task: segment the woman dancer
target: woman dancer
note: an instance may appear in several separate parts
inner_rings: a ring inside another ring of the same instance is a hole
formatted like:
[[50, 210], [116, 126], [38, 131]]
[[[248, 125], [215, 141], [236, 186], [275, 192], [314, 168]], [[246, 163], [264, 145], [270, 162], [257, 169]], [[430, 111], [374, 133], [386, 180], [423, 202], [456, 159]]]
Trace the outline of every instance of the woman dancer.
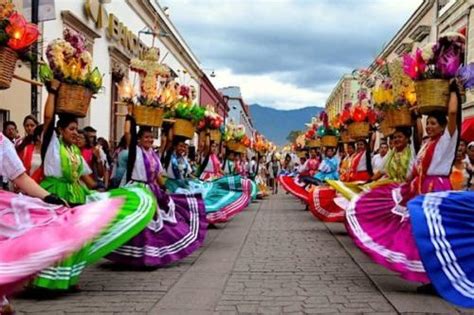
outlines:
[[156, 210], [156, 205], [152, 196], [142, 189], [136, 189], [130, 190], [120, 189], [101, 194], [94, 193], [88, 189], [97, 187], [94, 181], [89, 175], [91, 172], [80, 151], [76, 144], [78, 133], [77, 119], [71, 116], [61, 116], [57, 124], [59, 135], [55, 132], [55, 92], [60, 86], [53, 80], [44, 111], [44, 122], [45, 133], [42, 151], [45, 179], [40, 183], [43, 188], [65, 200], [71, 205], [82, 205], [88, 201], [92, 201], [113, 198], [120, 198], [124, 201], [115, 218], [104, 233], [93, 242], [72, 255], [58, 265], [44, 269], [34, 281], [34, 285], [41, 288], [60, 290], [77, 290], [79, 276], [86, 266], [100, 259], [127, 241], [143, 229], [150, 220]]
[[[400, 185], [395, 183], [379, 186], [361, 195], [352, 202], [347, 212], [347, 228], [355, 243], [376, 262], [398, 273], [405, 279], [420, 282], [429, 282], [427, 277], [412, 233], [412, 227], [406, 205], [408, 201], [418, 194], [440, 191], [445, 191], [451, 189], [449, 176], [454, 158], [459, 134], [457, 128], [460, 112], [458, 108], [461, 104], [458, 90], [454, 81], [450, 86], [450, 97], [448, 105], [448, 115], [442, 112], [433, 112], [428, 115], [426, 129], [429, 139], [417, 154], [411, 175], [405, 183]], [[409, 164], [409, 158], [405, 156], [403, 165]], [[396, 173], [395, 178], [403, 174], [403, 170]], [[418, 126], [421, 127], [421, 119], [418, 119]], [[393, 161], [392, 167], [397, 166]]]
[[[141, 127], [137, 135], [135, 121], [131, 116], [127, 116], [125, 127], [125, 136], [129, 145], [129, 151], [127, 175], [128, 186], [141, 186], [152, 192], [158, 201], [158, 210], [146, 228], [128, 242], [106, 257], [110, 260], [124, 264], [142, 267], [160, 267], [180, 260], [197, 250], [203, 243], [206, 233], [207, 226], [204, 203], [200, 195], [196, 194], [167, 194], [162, 174], [164, 171], [158, 156], [154, 151], [152, 146], [154, 140], [152, 131], [150, 127]], [[169, 172], [175, 176], [184, 176], [186, 172], [186, 164], [178, 161], [178, 154], [184, 154], [186, 150], [184, 142], [179, 141], [179, 151], [174, 151], [169, 161]]]

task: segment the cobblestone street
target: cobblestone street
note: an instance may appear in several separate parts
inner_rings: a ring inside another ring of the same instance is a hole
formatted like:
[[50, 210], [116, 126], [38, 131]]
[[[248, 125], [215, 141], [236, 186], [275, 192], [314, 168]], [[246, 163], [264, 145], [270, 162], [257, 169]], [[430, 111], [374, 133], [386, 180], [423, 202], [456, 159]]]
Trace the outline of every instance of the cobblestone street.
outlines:
[[355, 247], [347, 236], [343, 224], [324, 224], [314, 219], [297, 200], [283, 193], [265, 200], [255, 203], [226, 225], [210, 231], [205, 246], [195, 254], [178, 264], [152, 271], [136, 270], [115, 266], [105, 261], [88, 269], [81, 278], [82, 292], [38, 299], [19, 297], [14, 302], [19, 314], [227, 314], [286, 313], [290, 314], [335, 313], [393, 314], [400, 313], [431, 313], [448, 314], [469, 313], [469, 311], [456, 308], [436, 297], [416, 294], [417, 285], [408, 283], [372, 263]]

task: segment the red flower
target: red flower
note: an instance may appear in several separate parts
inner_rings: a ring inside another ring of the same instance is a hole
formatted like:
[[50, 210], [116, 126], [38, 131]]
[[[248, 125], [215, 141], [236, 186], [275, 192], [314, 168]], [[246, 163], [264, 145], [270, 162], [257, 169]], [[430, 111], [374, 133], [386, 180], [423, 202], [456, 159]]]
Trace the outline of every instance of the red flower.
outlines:
[[37, 41], [40, 33], [36, 25], [31, 23], [27, 23], [26, 19], [19, 13], [15, 12], [10, 16], [9, 20], [9, 24], [6, 28], [6, 32], [10, 38], [7, 43], [10, 48], [16, 51], [25, 49]]
[[377, 121], [377, 116], [376, 112], [372, 110], [368, 110], [367, 115], [368, 122], [372, 125], [374, 125]]
[[352, 117], [355, 122], [362, 122], [366, 120], [367, 114], [366, 110], [360, 106], [356, 106], [353, 110], [353, 112]]

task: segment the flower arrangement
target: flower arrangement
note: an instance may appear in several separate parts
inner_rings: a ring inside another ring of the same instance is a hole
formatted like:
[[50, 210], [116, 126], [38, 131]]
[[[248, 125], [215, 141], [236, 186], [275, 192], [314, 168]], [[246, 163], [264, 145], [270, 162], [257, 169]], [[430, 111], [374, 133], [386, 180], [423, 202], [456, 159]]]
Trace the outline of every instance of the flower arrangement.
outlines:
[[471, 63], [467, 65], [460, 68], [457, 74], [457, 76], [463, 85], [465, 89], [472, 89], [474, 86], [474, 63]]
[[163, 89], [159, 84], [159, 78], [161, 77], [168, 78], [170, 74], [169, 68], [159, 62], [160, 53], [159, 49], [154, 47], [149, 49], [144, 55], [143, 58], [135, 58], [131, 60], [130, 69], [139, 74], [140, 84], [140, 92], [137, 98], [137, 103], [144, 106], [161, 107], [162, 101], [160, 101], [160, 93]]
[[217, 130], [215, 129], [220, 129], [223, 124], [224, 121], [222, 117], [218, 114], [217, 114], [212, 106], [208, 105], [205, 110], [204, 114], [204, 118], [199, 121], [198, 124], [197, 129], [201, 131], [206, 129]]
[[85, 40], [83, 36], [69, 29], [65, 29], [63, 34], [65, 39], [57, 39], [51, 42], [47, 47], [46, 54], [49, 64], [49, 66], [43, 63], [40, 67], [39, 73], [40, 77], [43, 82], [50, 82], [53, 78], [62, 82], [77, 85], [84, 86], [95, 94], [99, 91], [102, 86], [102, 76], [97, 67], [92, 70], [92, 59], [91, 54], [85, 49]]
[[177, 103], [174, 107], [165, 114], [165, 118], [169, 118], [182, 119], [190, 121], [195, 124], [199, 124], [198, 123], [205, 118], [206, 109], [197, 104], [190, 104], [186, 102], [180, 101], [182, 102]]
[[392, 83], [390, 79], [386, 78], [377, 86], [377, 87], [372, 90], [372, 99], [374, 106], [383, 110], [384, 110], [394, 104], [395, 100], [393, 92]]
[[438, 42], [428, 44], [421, 49], [417, 48], [413, 54], [405, 54], [403, 58], [403, 68], [405, 73], [413, 80], [436, 79], [450, 79], [455, 76], [464, 59], [465, 44], [465, 40], [464, 36], [458, 33], [449, 33], [439, 38]]
[[322, 123], [317, 129], [317, 133], [316, 131], [317, 136], [321, 137], [326, 136], [339, 136], [339, 129], [337, 128], [333, 125], [329, 123], [329, 119], [327, 113], [323, 110], [320, 114], [319, 118]]
[[241, 142], [241, 141], [245, 136], [245, 127], [242, 125], [237, 125], [231, 122], [230, 122], [225, 125], [224, 129], [223, 138], [225, 142], [232, 141]]
[[40, 34], [37, 25], [27, 22], [23, 15], [15, 11], [15, 7], [11, 0], [0, 0], [0, 47], [8, 47], [16, 52], [25, 52], [33, 44], [38, 40]]
[[255, 150], [256, 151], [260, 153], [265, 153], [271, 150], [272, 146], [271, 142], [268, 141], [264, 136], [260, 134], [256, 134], [255, 137], [254, 146], [253, 146]]

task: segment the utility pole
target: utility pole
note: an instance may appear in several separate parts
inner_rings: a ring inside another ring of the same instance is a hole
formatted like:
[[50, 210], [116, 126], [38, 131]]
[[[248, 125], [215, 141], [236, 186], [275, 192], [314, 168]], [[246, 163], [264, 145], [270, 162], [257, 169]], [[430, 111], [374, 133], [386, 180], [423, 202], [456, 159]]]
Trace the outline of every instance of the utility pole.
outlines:
[[[38, 60], [39, 56], [38, 55], [39, 51], [38, 46], [39, 48], [38, 41], [32, 45], [32, 53], [33, 59], [31, 63], [31, 80], [38, 80]], [[37, 118], [39, 113], [38, 110], [38, 91], [37, 86], [32, 84], [31, 87], [31, 114]], [[40, 0], [32, 0], [31, 5], [32, 5], [31, 16], [31, 22], [38, 25], [39, 21], [39, 4]]]

